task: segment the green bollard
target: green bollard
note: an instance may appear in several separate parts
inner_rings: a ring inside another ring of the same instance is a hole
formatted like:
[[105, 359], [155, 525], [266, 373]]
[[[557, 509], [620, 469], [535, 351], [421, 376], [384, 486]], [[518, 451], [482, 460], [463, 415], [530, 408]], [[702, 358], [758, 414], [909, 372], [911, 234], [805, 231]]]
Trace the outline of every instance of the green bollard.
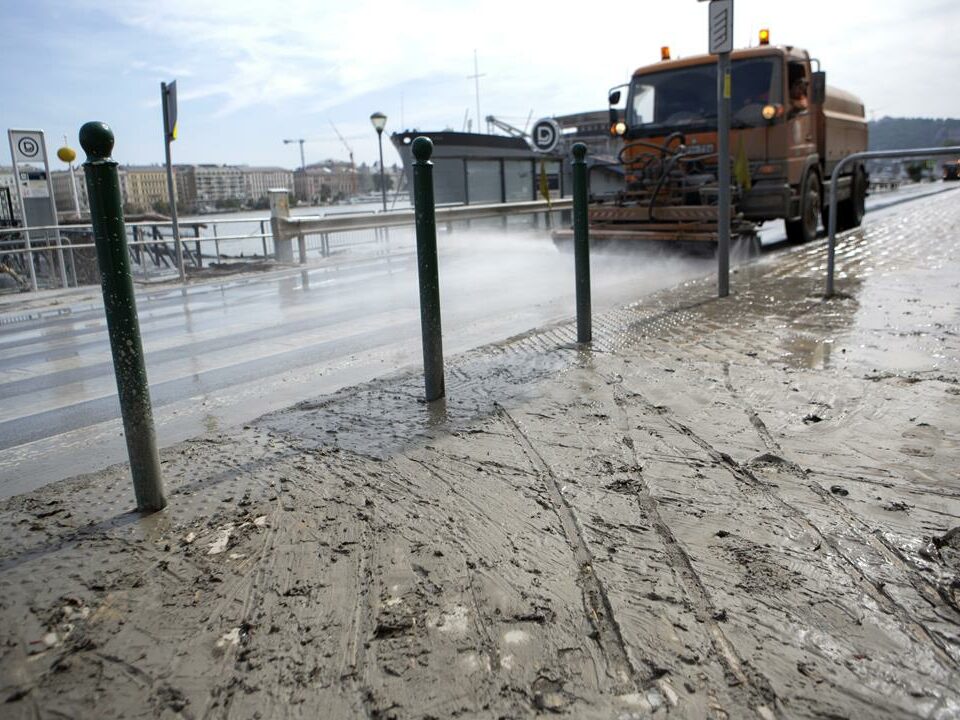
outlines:
[[87, 156], [84, 168], [108, 329], [124, 428], [138, 511], [151, 512], [162, 509], [166, 504], [162, 481], [147, 378], [127, 248], [117, 163], [111, 157], [115, 139], [111, 129], [102, 122], [88, 122], [80, 128], [79, 141]]
[[572, 149], [574, 159], [572, 163], [573, 187], [573, 212], [577, 329], [577, 339], [579, 343], [590, 343], [592, 338], [591, 292], [589, 248], [587, 169], [585, 160], [587, 145], [577, 142]]
[[425, 389], [426, 400], [431, 401], [442, 398], [445, 394], [438, 270], [436, 229], [433, 178], [433, 165], [430, 160], [434, 146], [428, 137], [417, 137], [412, 144], [412, 152], [415, 158], [413, 173], [415, 214], [421, 318], [422, 342], [424, 361]]

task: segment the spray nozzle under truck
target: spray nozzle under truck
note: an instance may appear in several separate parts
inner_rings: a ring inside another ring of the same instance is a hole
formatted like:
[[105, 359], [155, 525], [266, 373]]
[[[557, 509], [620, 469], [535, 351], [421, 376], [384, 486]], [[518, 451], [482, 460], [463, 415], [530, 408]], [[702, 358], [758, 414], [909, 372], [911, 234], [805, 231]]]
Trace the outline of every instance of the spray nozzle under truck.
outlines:
[[[789, 240], [801, 242], [815, 237], [820, 216], [826, 214], [829, 179], [833, 167], [842, 157], [867, 148], [867, 128], [862, 101], [849, 93], [826, 86], [825, 72], [812, 70], [809, 52], [792, 46], [771, 46], [765, 31], [760, 46], [732, 52], [730, 156], [732, 184], [731, 236], [754, 236], [757, 223], [784, 218]], [[618, 158], [624, 172], [623, 188], [590, 198], [589, 219], [591, 240], [717, 242], [717, 58], [711, 54], [670, 60], [668, 48], [662, 48], [662, 62], [637, 69], [629, 83], [623, 118], [616, 108], [622, 96], [618, 88], [609, 93], [611, 132], [623, 138]], [[861, 224], [868, 181], [863, 164], [855, 164], [838, 180], [838, 229], [850, 228]], [[570, 239], [569, 229], [555, 234], [557, 240]]]

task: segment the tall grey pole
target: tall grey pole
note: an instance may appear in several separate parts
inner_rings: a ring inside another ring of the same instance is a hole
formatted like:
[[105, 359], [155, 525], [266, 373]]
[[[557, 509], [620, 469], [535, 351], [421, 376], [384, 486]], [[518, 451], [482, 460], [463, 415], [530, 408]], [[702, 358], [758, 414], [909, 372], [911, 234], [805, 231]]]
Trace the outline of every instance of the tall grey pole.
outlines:
[[[68, 164], [71, 187], [71, 197], [73, 204], [75, 215], [79, 218], [81, 213], [74, 169], [72, 160]], [[64, 137], [64, 147], [68, 147], [69, 145], [66, 134]]]
[[72, 162], [68, 164], [71, 184], [72, 198], [75, 214], [78, 218], [81, 213], [78, 194], [77, 190], [75, 172]]
[[385, 174], [382, 147], [382, 128], [377, 130], [378, 136], [379, 155], [380, 163], [380, 179], [383, 211], [387, 212], [387, 206], [385, 182]]
[[475, 48], [474, 53], [474, 60], [475, 70], [474, 74], [476, 98], [477, 118], [478, 133], [482, 132], [481, 127], [481, 123], [483, 120], [481, 113], [480, 106], [479, 79], [482, 76], [479, 74], [478, 65], [477, 52]]
[[185, 270], [177, 216], [176, 197], [174, 185], [170, 144], [172, 139], [168, 131], [169, 123], [167, 95], [168, 91], [166, 82], [161, 82], [161, 103], [163, 111], [163, 125], [167, 179], [169, 202], [172, 224], [172, 229], [175, 245], [177, 266], [181, 283], [185, 282]]
[[725, 297], [729, 295], [730, 219], [731, 211], [729, 134], [730, 128], [731, 68], [731, 57], [729, 52], [719, 53], [718, 64], [718, 181], [719, 185], [718, 206], [718, 297]]

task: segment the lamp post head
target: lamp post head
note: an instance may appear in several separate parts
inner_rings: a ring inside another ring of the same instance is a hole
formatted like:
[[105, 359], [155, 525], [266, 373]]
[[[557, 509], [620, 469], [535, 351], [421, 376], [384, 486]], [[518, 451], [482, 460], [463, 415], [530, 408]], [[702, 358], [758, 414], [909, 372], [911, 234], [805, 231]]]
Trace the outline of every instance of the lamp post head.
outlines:
[[65, 145], [57, 150], [57, 156], [63, 163], [71, 164], [76, 158], [76, 151]]
[[376, 112], [370, 115], [371, 122], [378, 134], [382, 133], [385, 127], [387, 119], [387, 116], [381, 112]]

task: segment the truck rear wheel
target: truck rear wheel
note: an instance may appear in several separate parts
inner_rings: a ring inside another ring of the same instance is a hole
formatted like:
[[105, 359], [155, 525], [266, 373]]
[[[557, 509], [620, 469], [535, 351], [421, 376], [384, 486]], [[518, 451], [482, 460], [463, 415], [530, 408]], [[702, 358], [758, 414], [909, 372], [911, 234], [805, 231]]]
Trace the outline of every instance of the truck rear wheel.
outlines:
[[851, 197], [838, 204], [837, 217], [837, 226], [839, 231], [847, 230], [860, 226], [865, 213], [865, 200], [867, 189], [866, 175], [862, 167], [858, 166], [853, 175], [851, 187]]
[[789, 220], [785, 222], [788, 241], [792, 243], [803, 243], [808, 242], [816, 238], [821, 211], [821, 184], [817, 173], [812, 170], [806, 176], [803, 183], [800, 204], [800, 218], [796, 220]]

